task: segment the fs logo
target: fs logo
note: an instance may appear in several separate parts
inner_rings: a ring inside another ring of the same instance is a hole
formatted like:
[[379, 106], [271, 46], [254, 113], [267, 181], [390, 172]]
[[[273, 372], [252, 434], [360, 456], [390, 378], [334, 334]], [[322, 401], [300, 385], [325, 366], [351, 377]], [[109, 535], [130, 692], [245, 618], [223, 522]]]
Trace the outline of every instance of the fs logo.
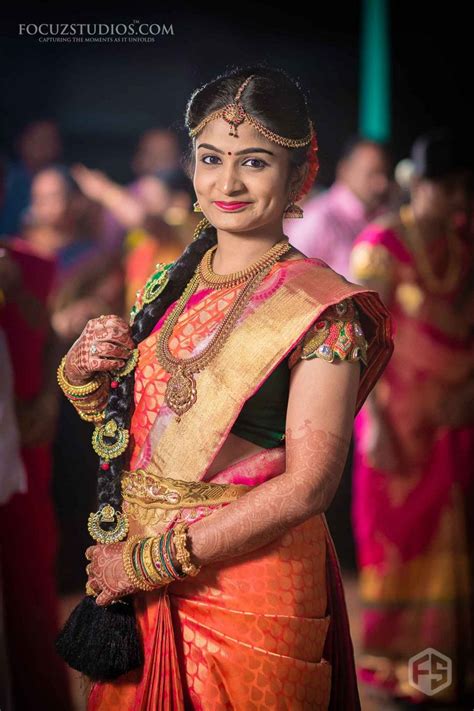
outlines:
[[426, 695], [433, 696], [452, 684], [452, 660], [434, 648], [427, 648], [409, 659], [408, 664], [409, 683], [414, 687]]

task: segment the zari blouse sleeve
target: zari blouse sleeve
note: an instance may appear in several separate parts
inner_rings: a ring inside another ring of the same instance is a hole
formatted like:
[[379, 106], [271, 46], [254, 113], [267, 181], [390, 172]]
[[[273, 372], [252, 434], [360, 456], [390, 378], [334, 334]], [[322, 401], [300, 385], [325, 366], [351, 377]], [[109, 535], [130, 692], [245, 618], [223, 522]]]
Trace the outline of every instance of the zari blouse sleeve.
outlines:
[[368, 345], [360, 323], [358, 311], [353, 298], [347, 298], [329, 307], [322, 313], [320, 318], [308, 329], [300, 341], [290, 354], [288, 364], [291, 369], [300, 359], [307, 360], [318, 357], [330, 362], [336, 362], [340, 360], [347, 360], [351, 362], [361, 361], [363, 365], [367, 366], [367, 349]]

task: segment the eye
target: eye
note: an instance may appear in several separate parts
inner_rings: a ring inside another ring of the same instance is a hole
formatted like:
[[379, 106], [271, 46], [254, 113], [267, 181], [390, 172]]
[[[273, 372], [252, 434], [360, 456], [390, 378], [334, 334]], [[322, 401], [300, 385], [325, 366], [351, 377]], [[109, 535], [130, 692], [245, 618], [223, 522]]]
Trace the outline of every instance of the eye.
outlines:
[[[218, 163], [214, 161], [220, 161], [219, 157], [216, 155], [206, 155], [201, 158], [202, 162], [210, 165], [214, 165]], [[209, 161], [205, 159], [207, 159], [214, 159], [216, 160], [211, 160]]]
[[258, 168], [262, 168], [268, 165], [269, 164], [260, 159], [252, 158], [248, 158], [244, 163], [244, 165], [248, 164], [250, 162], [254, 162], [252, 163], [255, 164], [250, 167]]

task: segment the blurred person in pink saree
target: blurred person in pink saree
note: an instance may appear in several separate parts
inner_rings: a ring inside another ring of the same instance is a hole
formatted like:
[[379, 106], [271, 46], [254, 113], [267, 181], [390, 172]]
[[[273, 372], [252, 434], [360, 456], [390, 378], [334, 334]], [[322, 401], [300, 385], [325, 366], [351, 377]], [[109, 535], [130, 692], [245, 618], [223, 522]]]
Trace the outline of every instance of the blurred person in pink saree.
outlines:
[[[317, 171], [317, 143], [302, 91], [281, 71], [260, 67], [230, 72], [196, 91], [187, 107], [186, 122], [193, 141], [190, 167], [203, 218], [188, 249], [173, 263], [159, 265], [139, 293], [129, 326], [116, 316], [90, 322], [63, 362], [60, 377], [63, 389], [81, 414], [97, 419], [94, 444], [101, 459], [99, 478], [99, 511], [91, 516], [91, 532], [99, 544], [87, 548], [87, 596], [64, 629], [59, 645], [67, 661], [92, 679], [88, 711], [216, 709], [360, 709], [352, 646], [338, 562], [323, 515], [338, 485], [347, 453], [354, 416], [387, 363], [392, 351], [389, 314], [374, 291], [349, 283], [323, 263], [293, 249], [282, 231], [283, 213], [299, 215], [296, 199], [312, 184]], [[138, 653], [131, 631], [114, 647], [102, 628], [111, 623], [117, 630], [126, 603], [136, 614]], [[285, 100], [295, 106], [291, 118], [284, 109]], [[120, 457], [130, 447], [129, 460]]]
[[366, 227], [357, 239], [351, 259], [356, 281], [379, 291], [394, 318], [394, 355], [363, 410], [356, 419], [355, 493], [353, 514], [360, 569], [360, 588], [363, 606], [363, 651], [360, 660], [360, 678], [391, 696], [426, 702], [429, 696], [409, 683], [408, 659], [430, 646], [451, 658], [454, 681], [432, 699], [454, 704], [472, 698], [473, 684], [471, 664], [473, 657], [473, 584], [472, 571], [473, 509], [474, 405], [472, 212], [473, 196], [472, 159], [449, 131], [439, 129], [419, 138], [413, 148], [411, 200], [397, 212]]

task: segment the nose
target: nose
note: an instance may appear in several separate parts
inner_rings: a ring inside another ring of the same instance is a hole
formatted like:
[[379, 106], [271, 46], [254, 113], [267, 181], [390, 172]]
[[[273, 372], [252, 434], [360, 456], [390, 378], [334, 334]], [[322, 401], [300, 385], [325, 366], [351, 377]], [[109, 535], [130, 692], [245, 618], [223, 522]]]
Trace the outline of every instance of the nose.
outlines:
[[219, 177], [217, 187], [223, 195], [230, 196], [237, 192], [241, 192], [244, 186], [236, 168], [231, 161], [227, 165], [223, 165], [221, 170], [219, 172]]

